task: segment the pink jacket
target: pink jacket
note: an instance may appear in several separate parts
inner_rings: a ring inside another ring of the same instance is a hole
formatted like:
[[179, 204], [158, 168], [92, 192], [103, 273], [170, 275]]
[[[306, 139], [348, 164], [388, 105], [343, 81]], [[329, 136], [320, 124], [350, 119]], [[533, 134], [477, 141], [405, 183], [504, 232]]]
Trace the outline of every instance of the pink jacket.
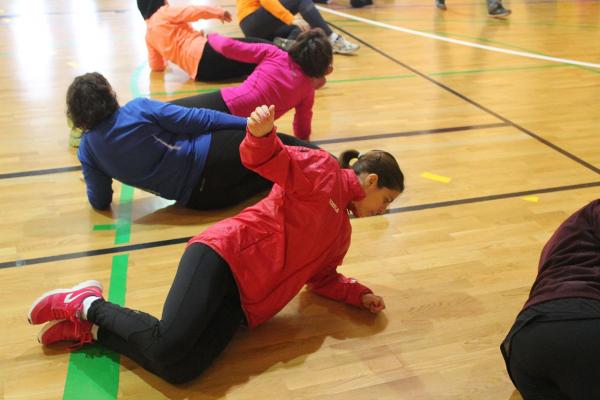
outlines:
[[239, 288], [241, 302], [249, 327], [254, 327], [270, 319], [278, 312], [307, 284], [310, 290], [326, 297], [362, 308], [362, 296], [372, 291], [356, 281], [337, 272], [337, 266], [341, 264], [350, 244], [351, 228], [347, 208], [351, 201], [364, 197], [364, 192], [356, 175], [352, 170], [341, 169], [335, 159], [325, 151], [305, 148], [284, 146], [274, 133], [258, 139], [248, 133], [240, 147], [242, 162], [248, 168], [275, 183], [268, 197], [255, 205], [247, 208], [238, 215], [219, 222], [190, 240], [189, 244], [200, 242], [209, 246], [222, 256], [230, 266]]
[[163, 71], [166, 66], [166, 60], [173, 62], [186, 71], [191, 78], [195, 79], [199, 63], [207, 40], [202, 31], [195, 31], [189, 23], [200, 19], [223, 18], [225, 10], [219, 7], [207, 6], [175, 6], [165, 5], [158, 10], [147, 20], [146, 43], [148, 51], [148, 57], [150, 68], [154, 71]]
[[245, 117], [249, 116], [256, 107], [264, 104], [268, 105], [275, 104], [276, 118], [280, 117], [290, 109], [295, 108], [295, 113], [293, 125], [295, 137], [307, 140], [311, 132], [312, 109], [314, 101], [315, 87], [315, 80], [305, 75], [297, 64], [288, 56], [287, 52], [269, 44], [242, 42], [216, 34], [210, 34], [207, 39], [213, 49], [228, 58], [244, 62], [258, 64], [255, 70], [240, 86], [220, 89], [223, 99], [232, 114]]

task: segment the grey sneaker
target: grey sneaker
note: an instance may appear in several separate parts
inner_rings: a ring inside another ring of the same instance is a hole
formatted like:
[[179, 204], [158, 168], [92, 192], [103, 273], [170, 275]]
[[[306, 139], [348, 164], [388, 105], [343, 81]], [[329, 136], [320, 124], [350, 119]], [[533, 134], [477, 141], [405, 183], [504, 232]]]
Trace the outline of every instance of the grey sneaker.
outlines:
[[436, 0], [435, 3], [436, 7], [441, 10], [446, 10], [447, 8], [445, 2], [445, 0]]
[[285, 51], [288, 51], [291, 47], [292, 45], [296, 43], [296, 40], [291, 39], [287, 39], [280, 37], [275, 37], [273, 41], [274, 44], [281, 49]]
[[511, 14], [511, 10], [505, 9], [502, 4], [498, 3], [488, 9], [488, 16], [492, 17], [493, 18], [501, 18], [506, 17]]
[[339, 34], [336, 39], [332, 42], [333, 52], [339, 54], [351, 54], [357, 51], [361, 47], [358, 45], [350, 42], [346, 40]]

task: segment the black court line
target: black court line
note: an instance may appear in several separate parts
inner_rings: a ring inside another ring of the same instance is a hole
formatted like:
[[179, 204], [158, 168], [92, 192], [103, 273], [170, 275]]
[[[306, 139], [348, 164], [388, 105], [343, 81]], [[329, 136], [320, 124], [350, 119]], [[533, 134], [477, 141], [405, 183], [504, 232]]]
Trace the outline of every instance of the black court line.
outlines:
[[494, 195], [483, 196], [471, 198], [425, 204], [391, 209], [387, 212], [391, 214], [446, 207], [450, 206], [477, 203], [502, 199], [521, 197], [537, 194], [551, 193], [556, 192], [595, 187], [600, 186], [600, 182], [591, 182], [587, 183], [549, 188], [509, 193]]
[[[178, 238], [117, 247], [108, 248], [50, 256], [4, 262], [0, 263], [0, 269], [14, 267], [19, 267], [43, 263], [80, 258], [99, 255], [111, 254], [166, 246], [185, 243], [192, 237]], [[516, 192], [462, 199], [403, 207], [391, 209], [386, 213], [392, 214], [447, 207], [456, 205], [469, 204], [510, 198], [521, 197], [529, 195], [548, 193], [572, 190], [594, 187], [600, 187], [600, 181], [580, 184], [547, 188]]]
[[411, 136], [435, 134], [453, 132], [483, 129], [496, 128], [510, 126], [510, 125], [502, 122], [500, 123], [495, 123], [464, 126], [445, 128], [441, 128], [424, 130], [420, 130], [401, 132], [383, 134], [367, 135], [362, 136], [317, 140], [310, 143], [318, 145], [338, 143], [358, 141], [399, 137], [407, 137]]
[[[349, 137], [328, 139], [313, 141], [313, 143], [317, 145], [367, 140], [396, 137], [403, 137], [421, 135], [434, 134], [484, 129], [504, 127], [509, 125], [505, 123], [492, 123], [488, 124], [484, 124], [463, 126], [443, 128], [420, 130], [381, 134], [359, 136], [355, 137]], [[40, 170], [17, 172], [0, 174], [0, 179], [6, 179], [33, 176], [66, 172], [77, 171], [81, 170], [81, 166], [66, 167]]]
[[77, 166], [63, 167], [40, 170], [26, 171], [10, 173], [0, 174], [0, 179], [6, 179], [23, 177], [36, 176], [50, 174], [78, 171], [82, 169], [81, 165]]
[[600, 169], [555, 144], [527, 129], [506, 118], [477, 102], [473, 100], [453, 89], [434, 79], [414, 68], [398, 60], [346, 30], [334, 24], [327, 22], [332, 26], [363, 44], [367, 47], [378, 53], [393, 62], [403, 67], [443, 89], [485, 112], [497, 118], [507, 124], [517, 129], [545, 145], [576, 162], [588, 169], [600, 175]]
[[185, 243], [192, 237], [186, 237], [184, 238], [180, 238], [136, 244], [124, 246], [85, 251], [58, 255], [18, 260], [0, 263], [0, 268], [17, 267], [36, 264], [80, 258], [101, 255], [118, 253], [151, 248], [161, 247], [171, 245]]

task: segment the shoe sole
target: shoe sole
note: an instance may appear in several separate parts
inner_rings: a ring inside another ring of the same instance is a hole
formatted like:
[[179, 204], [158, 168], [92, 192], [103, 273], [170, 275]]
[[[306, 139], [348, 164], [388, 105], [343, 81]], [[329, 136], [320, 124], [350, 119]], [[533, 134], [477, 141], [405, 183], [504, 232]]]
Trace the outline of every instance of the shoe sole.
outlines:
[[360, 47], [357, 48], [353, 50], [347, 51], [334, 50], [332, 51], [336, 54], [345, 55], [353, 54], [358, 51]]
[[90, 286], [97, 287], [102, 294], [103, 288], [102, 284], [98, 281], [94, 280], [87, 280], [76, 285], [71, 288], [63, 289], [57, 289], [46, 292], [37, 298], [32, 305], [29, 310], [28, 315], [28, 322], [33, 325], [32, 319], [31, 318], [31, 314], [34, 308], [46, 297], [55, 294], [64, 293], [85, 288]]
[[509, 16], [511, 13], [511, 11], [507, 11], [506, 13], [495, 15], [488, 14], [489, 17], [492, 18], [503, 18]]

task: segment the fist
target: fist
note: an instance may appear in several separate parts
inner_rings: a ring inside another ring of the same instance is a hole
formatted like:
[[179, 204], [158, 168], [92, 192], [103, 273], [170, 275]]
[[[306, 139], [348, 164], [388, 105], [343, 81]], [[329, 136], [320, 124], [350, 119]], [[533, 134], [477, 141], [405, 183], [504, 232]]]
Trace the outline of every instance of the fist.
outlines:
[[253, 136], [258, 137], [266, 136], [268, 134], [273, 130], [274, 122], [275, 109], [274, 105], [269, 106], [263, 105], [256, 108], [247, 119], [247, 123], [248, 129]]
[[371, 293], [369, 293], [362, 296], [362, 305], [372, 313], [376, 314], [385, 309], [385, 304], [382, 297], [376, 295]]

